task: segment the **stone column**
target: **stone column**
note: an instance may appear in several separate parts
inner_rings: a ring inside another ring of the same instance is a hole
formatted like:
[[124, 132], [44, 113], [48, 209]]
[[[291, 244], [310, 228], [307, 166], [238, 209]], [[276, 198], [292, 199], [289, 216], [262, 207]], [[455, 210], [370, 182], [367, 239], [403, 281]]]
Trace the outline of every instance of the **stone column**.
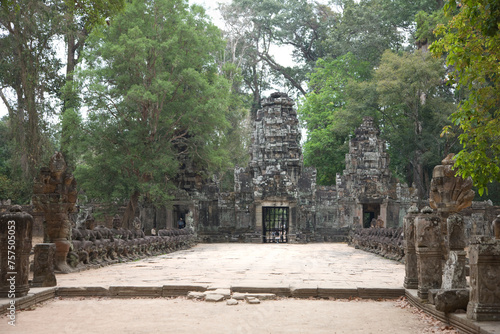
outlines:
[[418, 284], [418, 297], [424, 300], [428, 299], [428, 293], [429, 289], [440, 289], [442, 281], [442, 266], [441, 237], [440, 219], [437, 215], [433, 214], [433, 210], [429, 207], [424, 207], [415, 220], [416, 252], [417, 256]]
[[27, 295], [29, 288], [29, 256], [32, 245], [32, 236], [33, 218], [30, 214], [23, 212], [21, 206], [15, 205], [9, 208], [10, 212], [0, 215], [0, 297], [11, 298], [13, 291], [16, 298]]
[[47, 287], [56, 286], [57, 284], [56, 278], [54, 272], [54, 258], [56, 250], [56, 245], [53, 243], [43, 243], [35, 245], [34, 251], [34, 273], [32, 285], [34, 287]]
[[476, 236], [470, 241], [469, 250], [470, 274], [470, 282], [471, 288], [470, 299], [467, 308], [467, 318], [478, 321], [500, 321], [500, 286], [499, 282], [500, 272], [500, 240], [496, 240], [492, 237], [480, 236]]
[[448, 250], [448, 258], [445, 264], [444, 272], [443, 276], [442, 289], [465, 289], [467, 286], [465, 269], [466, 259], [466, 254], [465, 249], [466, 245], [465, 234], [465, 228], [463, 219], [459, 214], [454, 214], [448, 217], [447, 222]]
[[405, 262], [405, 272], [404, 287], [408, 289], [418, 289], [418, 283], [417, 258], [415, 243], [415, 219], [417, 216], [419, 211], [416, 205], [409, 208], [407, 215], [403, 218], [404, 232], [404, 240]]

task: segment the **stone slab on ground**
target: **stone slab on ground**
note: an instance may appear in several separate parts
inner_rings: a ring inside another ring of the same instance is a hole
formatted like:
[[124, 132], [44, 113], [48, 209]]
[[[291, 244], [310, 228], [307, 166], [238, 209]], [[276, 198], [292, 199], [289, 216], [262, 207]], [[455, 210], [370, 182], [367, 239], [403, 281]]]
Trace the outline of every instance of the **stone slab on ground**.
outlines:
[[238, 285], [230, 287], [233, 292], [245, 293], [247, 294], [256, 293], [264, 293], [273, 294], [278, 296], [289, 297], [291, 296], [291, 291], [289, 286], [267, 285], [256, 284], [252, 286], [247, 285], [238, 286]]
[[226, 304], [230, 306], [234, 306], [239, 304], [238, 300], [234, 299], [228, 299], [226, 302]]
[[[351, 288], [363, 287], [386, 288], [402, 288], [404, 280], [404, 265], [339, 243], [297, 244], [231, 244], [200, 244], [190, 249], [131, 262], [116, 264], [96, 269], [62, 275], [57, 274], [58, 287], [77, 286], [96, 286], [105, 287], [122, 285], [126, 286], [177, 285], [190, 284], [208, 287], [224, 288], [234, 286], [256, 286], [305, 287], [315, 286], [320, 287]], [[186, 294], [196, 289], [187, 289], [182, 295]]]
[[206, 294], [203, 292], [194, 291], [190, 291], [187, 296], [188, 299], [192, 299], [201, 300], [205, 298]]
[[163, 291], [163, 287], [157, 286], [144, 287], [142, 286], [137, 287], [135, 286], [111, 286], [109, 289], [110, 296], [123, 297], [162, 297]]
[[233, 292], [232, 298], [238, 300], [243, 300], [249, 297], [257, 298], [263, 300], [272, 300], [276, 299], [277, 296], [275, 294], [267, 293], [245, 293], [235, 292], [234, 294]]
[[57, 296], [66, 297], [89, 297], [106, 296], [110, 295], [109, 289], [102, 287], [58, 287], [56, 294]]
[[220, 302], [224, 300], [224, 295], [220, 294], [207, 294], [205, 298], [205, 301], [208, 302]]
[[209, 290], [205, 291], [205, 295], [207, 296], [211, 294], [216, 294], [223, 295], [224, 297], [224, 299], [229, 299], [231, 296], [231, 291], [230, 289], [218, 288], [219, 289]]
[[168, 285], [163, 285], [162, 290], [162, 296], [165, 297], [186, 296], [190, 291], [194, 291], [205, 292], [209, 286], [205, 285], [198, 285], [194, 284], [190, 285], [188, 284], [180, 285], [170, 284]]

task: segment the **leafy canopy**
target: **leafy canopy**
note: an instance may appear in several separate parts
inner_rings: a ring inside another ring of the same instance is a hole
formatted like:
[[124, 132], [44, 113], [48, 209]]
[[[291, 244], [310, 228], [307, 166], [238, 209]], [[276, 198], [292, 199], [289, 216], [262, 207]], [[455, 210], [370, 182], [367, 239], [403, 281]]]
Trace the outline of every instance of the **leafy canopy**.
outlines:
[[[463, 131], [458, 135], [463, 149], [456, 155], [455, 168], [462, 177], [471, 177], [480, 194], [484, 193], [491, 182], [500, 180], [500, 71], [498, 65], [500, 54], [500, 4], [493, 0], [466, 0], [461, 2], [461, 9], [447, 24], [438, 26], [435, 33], [443, 36], [431, 45], [431, 52], [437, 56], [446, 55], [446, 64], [452, 66], [454, 70], [449, 76], [449, 80], [457, 89], [468, 90], [469, 94], [461, 102], [458, 109], [451, 116], [451, 121]], [[456, 1], [450, 0], [445, 8], [449, 14], [457, 5]], [[445, 127], [443, 135], [453, 135], [452, 127]]]
[[80, 74], [86, 78], [84, 99], [89, 110], [88, 120], [84, 125], [87, 144], [83, 159], [76, 172], [89, 196], [107, 200], [126, 198], [138, 192], [155, 200], [163, 200], [167, 198], [168, 187], [181, 168], [199, 175], [226, 166], [229, 152], [223, 147], [226, 142], [225, 131], [228, 125], [225, 114], [228, 109], [230, 86], [228, 81], [218, 73], [215, 55], [225, 47], [219, 30], [207, 20], [202, 8], [197, 6], [188, 7], [185, 0], [159, 0], [146, 2], [138, 0], [129, 4], [123, 14], [116, 17], [111, 26], [92, 36], [86, 58], [90, 69]]

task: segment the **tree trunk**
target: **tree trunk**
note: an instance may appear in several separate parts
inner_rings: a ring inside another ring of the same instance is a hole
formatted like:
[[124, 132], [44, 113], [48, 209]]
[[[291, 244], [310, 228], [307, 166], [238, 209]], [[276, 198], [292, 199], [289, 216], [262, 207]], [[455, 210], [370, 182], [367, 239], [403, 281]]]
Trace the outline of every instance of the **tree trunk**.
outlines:
[[138, 201], [140, 196], [140, 192], [136, 189], [130, 198], [126, 209], [122, 220], [123, 228], [128, 229], [133, 229], [133, 220], [135, 219], [137, 212], [138, 205]]

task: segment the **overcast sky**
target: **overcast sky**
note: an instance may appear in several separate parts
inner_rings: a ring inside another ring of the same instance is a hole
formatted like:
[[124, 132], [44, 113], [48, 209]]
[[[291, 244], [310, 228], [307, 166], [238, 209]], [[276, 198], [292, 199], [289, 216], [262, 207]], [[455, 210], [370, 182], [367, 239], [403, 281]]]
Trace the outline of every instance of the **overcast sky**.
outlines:
[[[189, 0], [189, 4], [197, 4], [203, 6], [206, 10], [208, 16], [212, 17], [212, 22], [221, 28], [223, 28], [223, 22], [218, 10], [218, 3], [230, 3], [232, 0]], [[290, 65], [292, 63], [291, 56], [291, 50], [284, 48], [286, 49], [279, 49], [274, 52], [276, 55], [279, 51], [280, 57], [280, 64]], [[7, 109], [5, 105], [0, 98], [0, 118], [8, 114]], [[3, 93], [6, 93], [5, 89]]]

